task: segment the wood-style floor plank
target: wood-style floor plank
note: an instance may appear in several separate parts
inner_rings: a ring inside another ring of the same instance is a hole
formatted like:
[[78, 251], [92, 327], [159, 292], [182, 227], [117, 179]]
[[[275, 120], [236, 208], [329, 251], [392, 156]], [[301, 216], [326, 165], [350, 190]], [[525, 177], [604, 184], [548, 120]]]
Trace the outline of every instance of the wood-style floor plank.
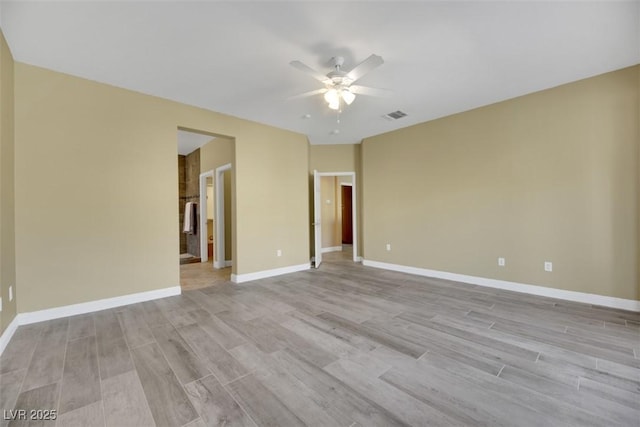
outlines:
[[62, 376], [69, 322], [67, 318], [49, 321], [45, 326], [40, 340], [34, 351], [23, 385], [22, 390], [28, 390], [59, 381]]
[[25, 418], [21, 419], [15, 419], [9, 422], [9, 427], [20, 426], [54, 426], [55, 420], [33, 417], [31, 411], [36, 411], [41, 410], [50, 412], [56, 409], [59, 387], [59, 383], [53, 383], [25, 391], [20, 394], [14, 408], [17, 411], [24, 411]]
[[107, 427], [129, 427], [146, 426], [153, 427], [155, 424], [143, 389], [137, 374], [134, 370], [115, 376], [102, 381], [103, 399], [105, 418], [105, 423]]
[[134, 369], [132, 359], [119, 322], [115, 312], [108, 310], [94, 314], [94, 318], [96, 330], [100, 376], [102, 380], [109, 378]]
[[409, 425], [419, 425], [427, 420], [434, 425], [449, 426], [455, 426], [459, 423], [447, 414], [425, 404], [399, 389], [379, 379], [377, 373], [371, 373], [359, 365], [348, 360], [340, 360], [323, 368], [335, 377], [349, 385], [362, 395], [395, 414], [404, 422]]
[[166, 358], [175, 373], [182, 384], [186, 384], [211, 374], [210, 373], [203, 361], [202, 362], [171, 324], [165, 324], [152, 328], [152, 333]]
[[128, 344], [129, 348], [133, 348], [153, 342], [153, 336], [147, 325], [142, 312], [128, 308], [125, 309], [117, 313], [125, 338]]
[[157, 425], [181, 426], [195, 420], [198, 415], [174, 373], [169, 366], [156, 343], [152, 343], [132, 349], [132, 356], [153, 417]]
[[[15, 370], [0, 375], [0, 411], [9, 410], [13, 408], [17, 400], [22, 384], [26, 372], [26, 368], [23, 369]], [[0, 426], [5, 427], [8, 423], [8, 419], [7, 421], [4, 416], [0, 418]], [[4, 411], [2, 415], [5, 415]]]
[[105, 426], [102, 402], [100, 401], [79, 408], [60, 415], [57, 420], [56, 427], [103, 427]]
[[69, 342], [67, 346], [61, 389], [59, 408], [60, 415], [98, 401], [102, 399], [100, 384], [100, 378], [97, 357], [96, 337], [90, 336]]
[[333, 418], [346, 420], [349, 424], [355, 422], [364, 426], [387, 426], [404, 425], [397, 414], [393, 414], [381, 406], [370, 400], [342, 381], [324, 370], [298, 357], [289, 350], [283, 350], [273, 354], [274, 358], [287, 367], [288, 371], [308, 387], [324, 398], [327, 406], [331, 408], [332, 413], [336, 414]]
[[[215, 425], [262, 426], [266, 425], [379, 426], [413, 425], [500, 426], [640, 426], [640, 314], [625, 311], [365, 267], [350, 261], [349, 254], [332, 253], [318, 269], [259, 280], [240, 286], [223, 279], [209, 280], [199, 274], [197, 288], [176, 296], [18, 328], [0, 359], [0, 409], [58, 409], [58, 425], [153, 426], [199, 427]], [[5, 427], [10, 420], [0, 420], [0, 427]]]
[[215, 316], [203, 309], [199, 309], [190, 312], [190, 316], [194, 323], [196, 323], [206, 332], [219, 344], [226, 349], [231, 349], [246, 342], [244, 338], [237, 332]]
[[177, 329], [180, 334], [190, 346], [205, 365], [221, 382], [226, 383], [234, 380], [248, 373], [224, 348], [217, 343], [201, 328], [197, 325], [190, 325]]
[[22, 326], [17, 329], [4, 351], [0, 357], [0, 375], [17, 369], [27, 368], [30, 362], [33, 352], [37, 346], [44, 327], [45, 322], [37, 324]]
[[200, 415], [203, 423], [208, 426], [251, 427], [255, 427], [255, 423], [251, 419], [231, 396], [220, 384], [214, 377], [210, 375], [186, 385], [185, 388], [190, 399], [196, 409]]
[[71, 341], [76, 339], [83, 338], [89, 336], [95, 336], [95, 325], [93, 316], [90, 314], [84, 314], [82, 315], [74, 316], [69, 318], [69, 327], [68, 340]]
[[260, 426], [304, 426], [304, 422], [292, 412], [270, 391], [253, 376], [253, 374], [249, 374], [227, 385], [234, 397]]

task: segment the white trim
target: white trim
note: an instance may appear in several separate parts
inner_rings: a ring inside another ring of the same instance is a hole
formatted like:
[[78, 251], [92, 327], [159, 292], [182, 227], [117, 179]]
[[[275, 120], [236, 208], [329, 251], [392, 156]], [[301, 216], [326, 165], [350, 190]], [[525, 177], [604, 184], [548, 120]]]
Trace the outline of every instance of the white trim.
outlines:
[[108, 309], [121, 306], [182, 294], [180, 286], [173, 287], [149, 291], [92, 301], [31, 312], [18, 314], [19, 325], [24, 325], [44, 321]]
[[260, 271], [251, 273], [239, 274], [241, 275], [233, 274], [231, 276], [231, 281], [235, 283], [242, 283], [255, 280], [276, 276], [291, 273], [307, 270], [311, 268], [310, 263], [303, 263], [305, 264], [294, 265], [286, 267]]
[[24, 325], [92, 312], [158, 299], [182, 294], [180, 286], [166, 288], [115, 297], [114, 297], [48, 309], [18, 314], [12, 321], [0, 337], [0, 356], [19, 325]]
[[9, 324], [0, 337], [0, 357], [5, 349], [7, 345], [13, 336], [19, 325], [18, 315], [16, 315]]
[[442, 279], [472, 284], [482, 286], [541, 296], [572, 301], [589, 304], [632, 311], [640, 312], [640, 301], [566, 290], [552, 288], [543, 286], [524, 284], [520, 283], [487, 278], [413, 267], [368, 260], [363, 260], [363, 265], [377, 268]]
[[356, 260], [356, 262], [358, 262], [362, 263], [363, 261], [363, 257], [359, 256], [358, 256]]
[[231, 267], [233, 265], [233, 261], [231, 260], [226, 260], [223, 262], [214, 261], [214, 268], [219, 269], [227, 267]]
[[325, 253], [332, 252], [341, 251], [343, 250], [342, 246], [333, 246], [335, 247], [331, 247], [321, 248], [321, 253]]
[[224, 204], [224, 172], [232, 168], [231, 162], [215, 169], [215, 208], [216, 212], [215, 217], [215, 224], [216, 230], [215, 235], [214, 268], [220, 269], [226, 266], [225, 249], [225, 227]]
[[206, 180], [209, 176], [213, 181], [214, 175], [214, 171], [210, 170], [199, 175], [199, 204], [200, 218], [199, 222], [200, 244], [201, 262], [208, 262], [208, 241], [207, 218], [207, 184]]
[[313, 181], [313, 212], [314, 212], [312, 225], [314, 226], [313, 238], [314, 242], [313, 250], [314, 254], [313, 261], [314, 268], [318, 269], [322, 261], [322, 221], [321, 217], [322, 212], [321, 205], [321, 181], [317, 170], [314, 170]]
[[[318, 172], [314, 169], [314, 182], [316, 177], [329, 176], [347, 176], [351, 177], [352, 193], [352, 211], [353, 255], [353, 262], [359, 262], [358, 251], [358, 242], [357, 213], [356, 172]], [[339, 183], [342, 185], [348, 185], [348, 183]], [[315, 207], [315, 201], [314, 203], [314, 209]], [[317, 222], [317, 219], [313, 220]]]

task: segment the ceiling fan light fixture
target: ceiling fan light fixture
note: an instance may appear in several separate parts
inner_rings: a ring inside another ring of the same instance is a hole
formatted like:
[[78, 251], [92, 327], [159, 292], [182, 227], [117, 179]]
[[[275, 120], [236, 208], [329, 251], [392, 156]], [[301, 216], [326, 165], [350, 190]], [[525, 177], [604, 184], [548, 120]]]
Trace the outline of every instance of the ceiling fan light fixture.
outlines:
[[341, 94], [343, 99], [347, 105], [351, 105], [351, 104], [355, 99], [355, 94], [350, 91], [351, 90], [345, 89], [341, 92]]
[[326, 102], [330, 104], [339, 102], [339, 97], [338, 92], [334, 89], [330, 89], [324, 94], [324, 98]]
[[331, 101], [330, 101], [328, 105], [330, 109], [334, 110], [338, 110], [340, 107], [340, 105], [339, 98], [335, 97], [337, 98]]

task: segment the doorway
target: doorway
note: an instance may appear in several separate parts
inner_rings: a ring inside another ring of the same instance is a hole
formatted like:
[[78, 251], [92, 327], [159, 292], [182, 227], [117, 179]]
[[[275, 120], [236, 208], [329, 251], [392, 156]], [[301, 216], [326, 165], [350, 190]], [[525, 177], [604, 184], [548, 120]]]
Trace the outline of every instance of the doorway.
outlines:
[[[181, 242], [180, 283], [183, 290], [197, 289], [221, 283], [229, 282], [232, 268], [224, 268], [231, 266], [232, 220], [233, 187], [232, 164], [235, 140], [231, 137], [203, 131], [178, 127], [178, 174], [180, 238]], [[186, 205], [189, 201], [192, 208], [189, 218], [195, 218], [190, 224], [189, 232], [184, 231]], [[222, 231], [219, 237], [222, 243], [223, 250], [216, 249], [218, 234], [216, 227], [221, 227]], [[220, 190], [216, 189], [216, 176], [222, 168], [221, 185]], [[189, 263], [184, 263], [182, 252], [189, 252]], [[222, 209], [222, 215], [217, 214], [218, 204]], [[216, 197], [222, 198], [220, 202], [216, 203]], [[222, 252], [221, 263], [217, 260]], [[192, 157], [193, 162], [187, 162]]]
[[[355, 172], [319, 172], [315, 170], [313, 181], [313, 230], [312, 237], [314, 243], [311, 260], [316, 269], [321, 265], [323, 258], [323, 253], [338, 251], [342, 252], [345, 248], [352, 251], [353, 262], [357, 262], [358, 258], [357, 245], [357, 222], [356, 190], [355, 186], [356, 178]], [[336, 236], [334, 240], [330, 240], [332, 236]]]

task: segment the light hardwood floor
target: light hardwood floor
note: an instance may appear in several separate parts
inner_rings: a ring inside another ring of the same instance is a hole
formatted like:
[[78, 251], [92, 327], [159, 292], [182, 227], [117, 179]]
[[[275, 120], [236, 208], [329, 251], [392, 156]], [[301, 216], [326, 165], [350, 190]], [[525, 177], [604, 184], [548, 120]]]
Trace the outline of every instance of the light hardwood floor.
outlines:
[[231, 273], [231, 267], [228, 267], [220, 269], [214, 269], [212, 258], [207, 262], [184, 264], [180, 266], [180, 279], [181, 289], [184, 291], [198, 289], [205, 287], [213, 286], [222, 283], [229, 282]]
[[640, 314], [361, 267], [338, 254], [329, 254], [320, 269], [237, 285], [226, 282], [160, 300], [20, 327], [0, 359], [0, 409], [54, 409], [59, 412], [57, 426], [109, 426], [281, 426], [304, 425], [331, 426], [449, 425], [526, 426], [639, 426], [640, 418]]

